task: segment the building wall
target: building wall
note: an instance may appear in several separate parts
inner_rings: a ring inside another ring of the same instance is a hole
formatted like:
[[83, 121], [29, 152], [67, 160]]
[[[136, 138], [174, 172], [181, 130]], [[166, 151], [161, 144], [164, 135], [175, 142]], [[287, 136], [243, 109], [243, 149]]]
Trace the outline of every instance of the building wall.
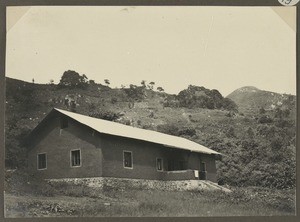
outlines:
[[188, 161], [188, 169], [200, 170], [200, 154], [198, 153], [192, 152], [189, 154]]
[[[186, 170], [196, 170], [201, 171], [200, 166], [201, 161], [206, 163], [207, 179], [216, 182], [216, 169], [214, 156], [187, 151], [163, 147], [165, 146], [130, 139], [107, 135], [101, 135], [101, 148], [103, 152], [103, 176], [112, 177], [144, 179], [158, 179], [171, 180], [176, 179], [180, 180], [187, 179], [196, 179], [193, 171], [183, 172], [184, 171], [171, 174], [167, 174], [166, 172], [157, 171], [156, 164], [156, 158], [163, 158], [163, 170], [168, 171], [168, 160], [176, 158], [187, 162]], [[123, 151], [131, 151], [133, 158], [133, 168], [131, 169], [124, 168], [123, 163]]]
[[[163, 158], [163, 169], [166, 169], [166, 158], [164, 150], [161, 146], [151, 143], [136, 140], [125, 138], [107, 135], [101, 135], [101, 148], [103, 151], [103, 176], [112, 177], [128, 178], [143, 179], [164, 179], [164, 173], [160, 171], [157, 171], [156, 162], [156, 158]], [[133, 169], [124, 168], [123, 163], [123, 151], [132, 151], [133, 163]]]
[[[88, 177], [102, 176], [102, 152], [99, 146], [99, 137], [95, 136], [92, 136], [92, 130], [79, 124], [74, 121], [69, 120], [69, 126], [64, 129], [60, 130], [60, 120], [58, 116], [52, 120], [44, 127], [39, 132], [31, 143], [33, 146], [28, 154], [29, 173], [34, 177], [43, 178], [65, 178]], [[75, 149], [81, 149], [81, 158], [82, 158], [80, 167], [71, 167], [70, 152]], [[47, 153], [47, 169], [43, 170], [37, 170], [37, 153]]]
[[[161, 145], [148, 142], [93, 132], [93, 130], [71, 119], [68, 122], [68, 127], [64, 129], [60, 129], [60, 116], [55, 116], [42, 127], [31, 142], [31, 149], [28, 155], [29, 171], [33, 177], [50, 178], [56, 179], [61, 178], [98, 177], [115, 177], [124, 178], [147, 179], [165, 180], [172, 179], [196, 179], [193, 175], [193, 171], [171, 174], [164, 172], [168, 170], [168, 160], [175, 158], [186, 161], [186, 169], [200, 170], [200, 161], [206, 162], [207, 175], [207, 179], [216, 182], [216, 171], [215, 160], [212, 155], [205, 155], [197, 153], [165, 147]], [[71, 167], [70, 160], [70, 152], [75, 149], [81, 149], [81, 167]], [[133, 169], [124, 168], [123, 163], [123, 150], [132, 151], [133, 161]], [[37, 170], [37, 153], [47, 153], [47, 170]], [[156, 161], [157, 158], [163, 158], [163, 172], [157, 170]]]

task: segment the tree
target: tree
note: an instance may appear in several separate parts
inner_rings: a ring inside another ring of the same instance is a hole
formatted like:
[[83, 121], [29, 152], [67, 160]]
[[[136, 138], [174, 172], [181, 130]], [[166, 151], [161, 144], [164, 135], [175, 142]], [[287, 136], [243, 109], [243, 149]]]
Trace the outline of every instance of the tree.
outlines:
[[82, 76], [84, 82], [88, 82], [88, 79], [86, 75], [84, 73]]
[[283, 113], [282, 108], [281, 110], [278, 106], [275, 110], [275, 112], [274, 117], [277, 118], [282, 119], [283, 117]]
[[157, 87], [157, 89], [159, 92], [163, 92], [165, 90], [161, 87]]
[[155, 84], [155, 82], [150, 82], [148, 86], [149, 89], [152, 90], [153, 90], [153, 88]]
[[277, 137], [273, 138], [272, 137], [271, 143], [272, 144], [270, 144], [273, 151], [277, 151], [283, 147], [283, 140], [281, 138]]
[[228, 98], [224, 98], [223, 101], [223, 106], [222, 106], [225, 110], [229, 110], [232, 111], [237, 112], [238, 108], [238, 107], [234, 101]]
[[76, 103], [73, 99], [70, 103], [70, 111], [72, 112], [76, 112]]
[[139, 87], [135, 85], [131, 84], [130, 85], [128, 89], [124, 89], [126, 94], [127, 94], [127, 96], [131, 99], [131, 103], [133, 101], [139, 101], [143, 100], [145, 96], [144, 87], [141, 86]]
[[87, 79], [86, 75], [83, 74], [82, 76], [78, 73], [77, 72], [72, 70], [67, 70], [69, 71], [65, 71], [62, 76], [59, 84], [58, 85], [59, 87], [76, 88], [86, 88], [88, 85]]
[[110, 81], [108, 79], [104, 79], [105, 84], [108, 86], [110, 85]]
[[143, 87], [146, 87], [146, 82], [147, 81], [143, 80], [142, 79], [141, 84]]
[[233, 127], [231, 127], [225, 132], [227, 137], [236, 137], [235, 130]]
[[273, 122], [272, 118], [268, 117], [270, 116], [264, 115], [262, 116], [258, 119], [259, 124], [260, 123], [263, 124], [272, 123]]
[[52, 79], [49, 80], [51, 86], [52, 85], [54, 84], [54, 80]]

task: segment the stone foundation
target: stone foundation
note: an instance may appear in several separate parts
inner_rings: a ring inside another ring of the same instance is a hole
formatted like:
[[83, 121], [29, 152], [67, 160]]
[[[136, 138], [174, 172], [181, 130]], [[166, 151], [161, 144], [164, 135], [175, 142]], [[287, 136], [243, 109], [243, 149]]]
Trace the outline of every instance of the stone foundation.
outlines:
[[149, 190], [153, 189], [154, 190], [177, 191], [189, 191], [212, 190], [221, 190], [227, 192], [231, 192], [226, 188], [222, 187], [210, 181], [196, 180], [167, 181], [154, 180], [136, 179], [117, 178], [105, 177], [94, 177], [92, 178], [76, 178], [54, 179], [47, 179], [48, 183], [55, 185], [56, 184], [63, 183], [71, 185], [85, 186], [95, 188], [102, 189], [106, 187], [111, 187], [122, 190], [129, 189]]

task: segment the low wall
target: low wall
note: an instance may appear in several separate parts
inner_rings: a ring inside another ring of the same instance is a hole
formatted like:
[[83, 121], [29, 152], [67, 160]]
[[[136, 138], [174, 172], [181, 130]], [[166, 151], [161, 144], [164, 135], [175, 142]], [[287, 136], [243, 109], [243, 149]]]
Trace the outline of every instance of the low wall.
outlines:
[[223, 190], [223, 188], [211, 182], [198, 180], [182, 180], [178, 181], [178, 180], [170, 181], [172, 180], [166, 181], [156, 180], [134, 179], [117, 178], [103, 177], [94, 177], [92, 178], [77, 178], [55, 179], [47, 179], [48, 183], [53, 185], [57, 185], [62, 183], [72, 185], [84, 186], [97, 188], [104, 189], [108, 188], [112, 188], [120, 190], [133, 189], [138, 189], [149, 190], [153, 189], [157, 190], [174, 191], [180, 191], [195, 190], [193, 191], [202, 190]]

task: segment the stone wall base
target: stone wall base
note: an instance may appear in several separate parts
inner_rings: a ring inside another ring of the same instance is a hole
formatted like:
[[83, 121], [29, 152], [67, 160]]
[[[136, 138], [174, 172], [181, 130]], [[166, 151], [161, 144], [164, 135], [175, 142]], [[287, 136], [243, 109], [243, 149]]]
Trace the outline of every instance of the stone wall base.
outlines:
[[70, 185], [86, 186], [87, 187], [104, 189], [107, 187], [115, 188], [119, 190], [133, 189], [144, 190], [154, 190], [177, 191], [189, 191], [212, 190], [221, 190], [226, 192], [230, 192], [230, 190], [224, 187], [222, 187], [217, 184], [210, 181], [200, 180], [191, 180], [169, 181], [154, 180], [138, 179], [116, 178], [108, 177], [93, 177], [91, 178], [76, 178], [54, 179], [46, 179], [49, 183], [54, 185], [62, 183]]

